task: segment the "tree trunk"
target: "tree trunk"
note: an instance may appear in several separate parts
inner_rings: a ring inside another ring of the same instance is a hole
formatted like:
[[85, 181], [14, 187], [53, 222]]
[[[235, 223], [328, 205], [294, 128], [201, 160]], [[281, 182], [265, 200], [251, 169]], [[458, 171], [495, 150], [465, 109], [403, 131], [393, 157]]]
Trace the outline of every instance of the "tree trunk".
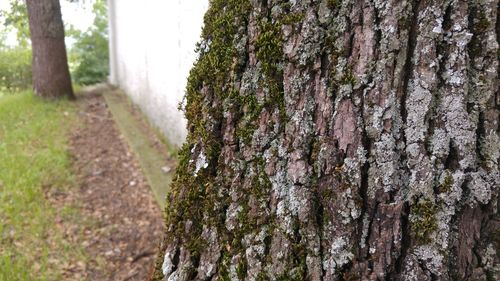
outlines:
[[154, 278], [175, 280], [499, 280], [498, 248], [500, 243], [498, 210], [499, 162], [500, 158], [498, 72], [498, 0], [442, 1], [399, 1], [309, 0], [302, 1], [212, 0], [198, 48], [199, 60], [190, 73], [185, 106], [189, 135], [180, 153], [180, 161], [166, 213], [167, 232]]
[[28, 10], [29, 22], [33, 54], [33, 61], [32, 65], [33, 75], [33, 88], [36, 95], [51, 98], [55, 98], [65, 96], [72, 98], [74, 97], [68, 65], [65, 43], [65, 37], [59, 0], [26, 0]]

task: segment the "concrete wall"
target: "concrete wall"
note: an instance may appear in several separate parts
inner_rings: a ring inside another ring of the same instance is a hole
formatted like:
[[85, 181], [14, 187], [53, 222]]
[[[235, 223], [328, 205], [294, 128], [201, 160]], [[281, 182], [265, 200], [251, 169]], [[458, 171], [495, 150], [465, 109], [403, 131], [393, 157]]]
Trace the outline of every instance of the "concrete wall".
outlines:
[[176, 108], [184, 95], [187, 76], [195, 60], [194, 46], [200, 37], [204, 14], [208, 6], [208, 0], [108, 0], [109, 10], [110, 58], [111, 67], [110, 82], [122, 88], [145, 113], [155, 125], [159, 127], [173, 144], [180, 146], [186, 137], [186, 123], [183, 113]]

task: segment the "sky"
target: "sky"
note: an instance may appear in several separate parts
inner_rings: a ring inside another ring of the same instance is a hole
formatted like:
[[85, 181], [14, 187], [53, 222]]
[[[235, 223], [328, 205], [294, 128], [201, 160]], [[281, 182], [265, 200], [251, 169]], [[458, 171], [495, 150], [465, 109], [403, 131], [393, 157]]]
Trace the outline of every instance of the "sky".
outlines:
[[85, 30], [92, 25], [94, 18], [92, 10], [93, 1], [81, 1], [78, 3], [72, 3], [67, 1], [61, 0], [61, 8], [64, 22], [72, 25], [76, 28], [81, 30]]
[[[92, 11], [93, 0], [81, 0], [76, 3], [72, 3], [68, 1], [60, 0], [63, 19], [64, 23], [71, 25], [80, 30], [86, 30], [92, 25], [94, 18]], [[6, 39], [8, 45], [15, 45], [16, 41], [16, 37], [15, 32], [11, 32]], [[0, 0], [0, 10], [9, 10], [9, 0]], [[0, 18], [0, 30], [4, 29], [3, 22]], [[66, 40], [68, 45], [72, 45], [72, 39]]]

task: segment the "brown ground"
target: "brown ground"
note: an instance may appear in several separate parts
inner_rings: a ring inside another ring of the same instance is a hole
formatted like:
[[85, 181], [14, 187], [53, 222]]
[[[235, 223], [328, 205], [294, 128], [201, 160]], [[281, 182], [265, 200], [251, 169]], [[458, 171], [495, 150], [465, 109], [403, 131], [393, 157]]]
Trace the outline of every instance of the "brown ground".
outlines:
[[79, 95], [78, 100], [80, 108], [79, 116], [83, 119], [83, 126], [72, 134], [70, 143], [74, 170], [81, 185], [79, 191], [69, 197], [82, 208], [82, 217], [89, 218], [93, 222], [80, 228], [80, 237], [81, 243], [89, 257], [88, 263], [75, 268], [73, 272], [68, 272], [68, 280], [78, 279], [93, 280], [147, 280], [155, 261], [156, 253], [163, 231], [161, 212], [143, 175], [134, 157], [121, 137], [101, 95], [96, 92]]

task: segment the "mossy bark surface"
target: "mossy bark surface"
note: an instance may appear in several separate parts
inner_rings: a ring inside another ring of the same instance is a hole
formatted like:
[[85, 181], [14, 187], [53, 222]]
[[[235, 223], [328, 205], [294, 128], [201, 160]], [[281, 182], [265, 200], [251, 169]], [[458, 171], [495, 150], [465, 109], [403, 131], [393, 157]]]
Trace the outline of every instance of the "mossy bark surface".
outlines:
[[190, 74], [185, 104], [189, 135], [180, 155], [180, 160], [166, 212], [167, 232], [154, 278], [161, 280], [488, 280], [498, 280], [499, 221], [497, 211], [500, 154], [498, 77], [498, 1], [486, 0], [452, 1], [406, 1], [394, 0], [354, 1], [308, 0], [300, 1], [212, 0], [206, 15], [202, 38], [198, 47], [199, 59]]

